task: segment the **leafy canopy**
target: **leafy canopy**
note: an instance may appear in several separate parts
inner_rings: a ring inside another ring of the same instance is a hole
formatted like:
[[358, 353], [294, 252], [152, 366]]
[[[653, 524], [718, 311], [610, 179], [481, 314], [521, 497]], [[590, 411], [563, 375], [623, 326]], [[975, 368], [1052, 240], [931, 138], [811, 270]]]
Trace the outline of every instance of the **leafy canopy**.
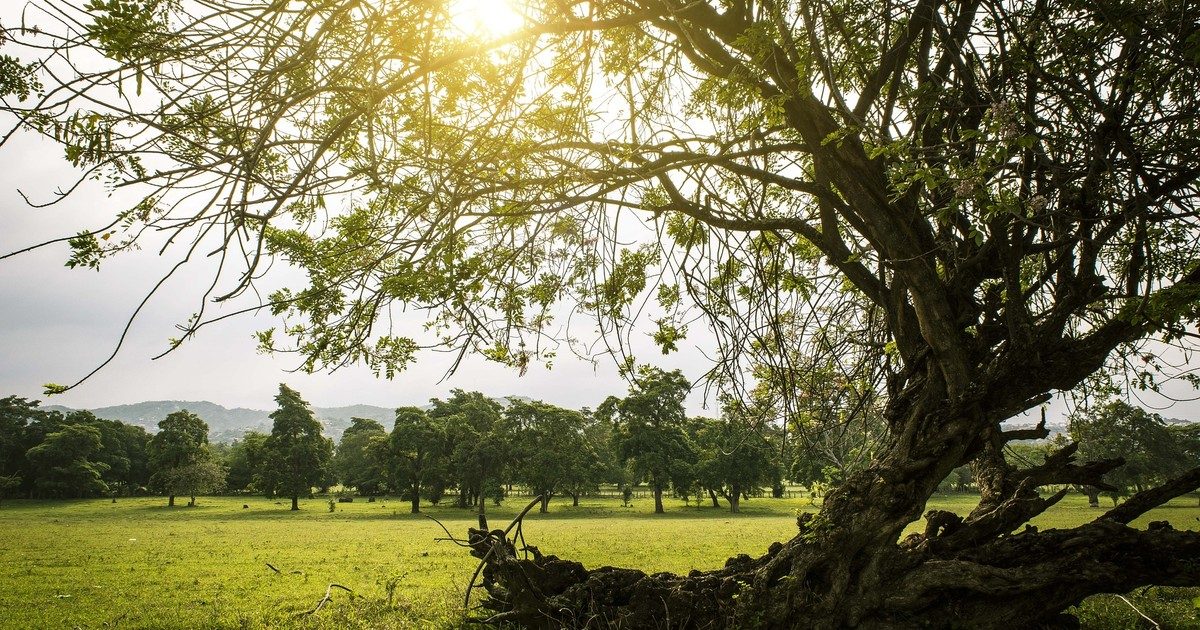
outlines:
[[[526, 1], [523, 28], [495, 37], [448, 28], [448, 3], [370, 2], [247, 3], [95, 0], [80, 8], [63, 0], [37, 0], [31, 13], [46, 26], [5, 34], [22, 58], [4, 61], [4, 110], [16, 116], [18, 128], [54, 139], [85, 177], [144, 192], [142, 201], [70, 237], [71, 266], [94, 267], [163, 229], [179, 253], [223, 252], [223, 268], [181, 340], [212, 319], [205, 306], [249, 292], [273, 260], [304, 269], [306, 282], [271, 293], [266, 305], [286, 323], [258, 335], [263, 348], [297, 352], [304, 370], [332, 369], [356, 360], [391, 378], [428, 345], [475, 352], [523, 371], [534, 361], [551, 362], [562, 347], [588, 354], [591, 347], [565, 326], [571, 309], [591, 316], [618, 354], [638, 327], [665, 351], [676, 349], [700, 326], [715, 338], [713, 377], [721, 387], [787, 375], [794, 364], [821, 366], [829, 349], [853, 359], [833, 365], [893, 400], [903, 392], [980, 405], [979, 431], [1106, 367], [1124, 367], [1138, 385], [1154, 387], [1162, 362], [1112, 350], [1153, 336], [1187, 345], [1200, 312], [1196, 214], [1200, 29], [1170, 2], [854, 2]], [[430, 325], [422, 336], [386, 325], [402, 308], [426, 309]], [[790, 412], [801, 387], [781, 388], [782, 413]], [[892, 423], [916, 406], [895, 404]]]

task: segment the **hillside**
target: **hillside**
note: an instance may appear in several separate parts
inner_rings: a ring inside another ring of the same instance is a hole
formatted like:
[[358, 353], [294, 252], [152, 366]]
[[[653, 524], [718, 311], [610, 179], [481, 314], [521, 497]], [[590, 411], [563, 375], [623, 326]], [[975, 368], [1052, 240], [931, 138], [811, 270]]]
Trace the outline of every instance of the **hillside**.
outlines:
[[[171, 412], [187, 410], [199, 416], [208, 424], [210, 441], [228, 443], [240, 438], [249, 429], [268, 433], [271, 428], [270, 411], [238, 407], [230, 408], [208, 401], [151, 401], [89, 409], [97, 417], [119, 421], [145, 428], [152, 433], [157, 431], [157, 424]], [[323, 425], [323, 434], [337, 441], [355, 417], [374, 419], [390, 429], [395, 417], [395, 409], [361, 404], [339, 407], [313, 407], [314, 412]], [[51, 405], [42, 408], [65, 413], [76, 410], [67, 407]], [[509, 396], [495, 399], [503, 404], [510, 400], [530, 400], [524, 397]]]
[[[263, 410], [238, 407], [230, 408], [208, 401], [172, 401], [147, 401], [130, 404], [88, 409], [98, 417], [115, 420], [143, 427], [152, 432], [157, 431], [157, 424], [170, 413], [185, 409], [199, 416], [209, 425], [211, 442], [230, 442], [241, 437], [248, 429], [269, 432], [271, 427], [270, 410]], [[322, 423], [325, 435], [337, 440], [350, 424], [353, 417], [371, 418], [389, 427], [394, 420], [394, 409], [361, 404], [341, 407], [314, 407], [313, 411]], [[66, 412], [74, 410], [59, 406], [47, 406], [46, 409]]]

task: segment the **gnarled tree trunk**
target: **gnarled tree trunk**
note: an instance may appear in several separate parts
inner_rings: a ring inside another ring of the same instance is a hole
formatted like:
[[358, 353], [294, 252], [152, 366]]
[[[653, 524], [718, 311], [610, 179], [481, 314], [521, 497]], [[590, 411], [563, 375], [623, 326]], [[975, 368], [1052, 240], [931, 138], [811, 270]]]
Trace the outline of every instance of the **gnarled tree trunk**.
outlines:
[[[1034, 527], [1006, 536], [1012, 525], [1053, 504], [1064, 492], [1045, 499], [1033, 497], [1009, 501], [990, 512], [963, 517], [931, 510], [925, 531], [899, 542], [878, 526], [903, 519], [897, 503], [858, 501], [844, 489], [831, 493], [820, 516], [798, 518], [799, 534], [786, 543], [775, 543], [758, 559], [743, 555], [728, 559], [723, 569], [680, 576], [609, 567], [588, 570], [579, 563], [544, 554], [532, 546], [522, 555], [501, 530], [471, 529], [472, 555], [484, 559], [483, 584], [489, 595], [484, 605], [496, 613], [489, 619], [538, 628], [585, 627], [658, 628], [666, 624], [682, 628], [771, 627], [823, 628], [968, 627], [972, 628], [1071, 627], [1074, 620], [1061, 611], [1095, 592], [1124, 592], [1142, 584], [1191, 585], [1200, 580], [1200, 532], [1175, 531], [1165, 523], [1153, 523], [1147, 532], [1130, 528], [1127, 523], [1150, 508], [1200, 483], [1200, 468], [1159, 489], [1145, 491], [1092, 522], [1074, 529], [1040, 532]], [[912, 489], [863, 474], [848, 483], [865, 484], [875, 497], [902, 497]]]
[[[1143, 532], [1126, 525], [1153, 507], [1200, 487], [1200, 467], [1160, 487], [1137, 494], [1092, 522], [1073, 529], [1040, 532], [1024, 524], [1062, 499], [1067, 490], [1040, 497], [1036, 488], [1048, 485], [1092, 485], [1106, 490], [1102, 475], [1122, 464], [1122, 460], [1076, 463], [1073, 443], [1046, 458], [1042, 465], [1018, 471], [1002, 459], [1005, 441], [1046, 435], [1046, 428], [1002, 433], [991, 410], [1012, 415], [1012, 395], [1025, 396], [1020, 380], [1008, 379], [1003, 393], [965, 386], [957, 396], [948, 397], [946, 383], [932, 368], [910, 388], [888, 402], [891, 436], [871, 468], [852, 475], [827, 496], [818, 515], [801, 515], [794, 539], [773, 545], [758, 559], [743, 555], [728, 560], [724, 569], [681, 576], [607, 567], [593, 569], [532, 550], [527, 558], [499, 531], [472, 530], [473, 555], [484, 559], [483, 583], [495, 621], [511, 621], [527, 627], [659, 627], [668, 619], [671, 627], [698, 628], [751, 627], [843, 628], [944, 627], [998, 628], [1069, 625], [1061, 611], [1096, 592], [1122, 592], [1143, 584], [1200, 585], [1200, 532], [1174, 531], [1164, 521]], [[981, 503], [966, 518], [947, 512], [930, 510], [924, 532], [899, 540], [904, 528], [921, 517], [928, 499], [953, 468], [972, 461], [981, 491]]]

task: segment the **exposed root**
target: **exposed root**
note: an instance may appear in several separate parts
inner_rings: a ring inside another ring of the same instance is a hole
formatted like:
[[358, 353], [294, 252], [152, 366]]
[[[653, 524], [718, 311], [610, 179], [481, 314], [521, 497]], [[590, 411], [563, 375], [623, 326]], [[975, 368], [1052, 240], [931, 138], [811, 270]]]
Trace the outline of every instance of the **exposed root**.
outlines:
[[[473, 555], [480, 557], [480, 561], [467, 586], [464, 598], [464, 608], [469, 609], [471, 593], [481, 572], [487, 563], [493, 552], [498, 547], [504, 547], [512, 552], [515, 557], [515, 545], [507, 540], [507, 535], [517, 526], [518, 535], [523, 539], [521, 524], [524, 518], [533, 508], [541, 502], [541, 495], [532, 500], [513, 520], [505, 530], [487, 531], [485, 516], [480, 515], [480, 523], [481, 529], [474, 529], [470, 530], [469, 540]], [[495, 538], [494, 543], [486, 545], [486, 550], [480, 555], [476, 551], [489, 540]]]

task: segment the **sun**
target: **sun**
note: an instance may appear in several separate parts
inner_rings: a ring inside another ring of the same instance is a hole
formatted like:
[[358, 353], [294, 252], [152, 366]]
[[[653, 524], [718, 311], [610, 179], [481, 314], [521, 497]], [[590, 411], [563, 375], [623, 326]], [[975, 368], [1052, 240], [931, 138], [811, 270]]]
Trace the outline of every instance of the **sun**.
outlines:
[[521, 29], [525, 24], [525, 18], [511, 0], [452, 0], [449, 5], [450, 23], [453, 31], [466, 37], [485, 39], [493, 39], [507, 35]]

